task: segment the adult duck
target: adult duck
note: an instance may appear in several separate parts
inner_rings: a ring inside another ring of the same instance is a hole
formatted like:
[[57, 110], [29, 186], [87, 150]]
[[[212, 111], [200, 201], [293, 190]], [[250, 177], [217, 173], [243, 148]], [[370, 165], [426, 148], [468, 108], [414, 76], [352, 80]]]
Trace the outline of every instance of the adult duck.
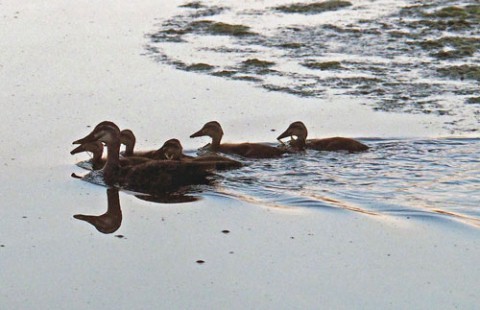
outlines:
[[[368, 150], [368, 146], [360, 142], [353, 139], [342, 137], [336, 137], [320, 139], [306, 139], [308, 132], [306, 127], [300, 120], [291, 124], [282, 134], [276, 138], [283, 144], [281, 139], [291, 137], [289, 147], [293, 150], [298, 151], [302, 151], [306, 149], [313, 149], [321, 151], [337, 151], [360, 152]], [[293, 138], [295, 135], [296, 139]]]
[[112, 186], [117, 185], [123, 188], [139, 192], [151, 194], [175, 189], [181, 186], [191, 184], [208, 183], [208, 176], [212, 175], [209, 165], [198, 163], [187, 163], [169, 160], [151, 160], [143, 164], [121, 167], [119, 153], [121, 144], [120, 139], [120, 130], [115, 124], [103, 124], [95, 127], [93, 131], [85, 137], [74, 142], [74, 144], [82, 144], [97, 141], [104, 143], [107, 149], [107, 157], [105, 165], [102, 170], [105, 184]]
[[229, 154], [234, 154], [249, 158], [273, 158], [282, 156], [287, 151], [274, 147], [257, 143], [241, 143], [237, 144], [225, 143], [220, 143], [224, 133], [220, 124], [216, 121], [212, 121], [205, 124], [201, 129], [190, 136], [192, 138], [204, 136], [208, 136], [212, 138], [212, 142], [204, 148], [214, 152], [219, 152]]
[[[77, 148], [73, 149], [70, 153], [72, 155], [83, 152], [88, 152], [92, 153], [92, 159], [88, 161], [84, 161], [77, 163], [79, 167], [90, 170], [99, 170], [103, 168], [105, 164], [106, 159], [102, 157], [104, 145], [99, 141], [94, 141], [81, 144]], [[131, 157], [120, 157], [119, 162], [121, 167], [125, 166], [141, 164], [151, 160], [151, 159], [144, 157], [133, 156]]]
[[183, 154], [183, 147], [178, 139], [171, 139], [166, 141], [162, 147], [157, 151], [161, 154], [167, 159], [172, 160], [177, 160], [185, 162], [198, 163], [210, 164], [213, 169], [220, 170], [230, 169], [235, 168], [239, 168], [243, 166], [241, 162], [228, 158], [218, 155], [205, 155], [194, 157]]

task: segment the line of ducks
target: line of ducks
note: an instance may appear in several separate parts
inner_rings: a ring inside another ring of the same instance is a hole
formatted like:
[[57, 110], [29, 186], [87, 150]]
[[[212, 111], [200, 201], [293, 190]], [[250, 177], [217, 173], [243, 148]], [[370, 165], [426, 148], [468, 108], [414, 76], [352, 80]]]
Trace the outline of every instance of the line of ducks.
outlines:
[[[100, 122], [86, 137], [72, 142], [80, 145], [71, 151], [71, 155], [83, 152], [89, 152], [93, 153], [92, 162], [92, 170], [102, 170], [105, 184], [109, 186], [117, 186], [138, 192], [150, 194], [168, 191], [185, 185], [205, 183], [215, 170], [239, 168], [244, 165], [241, 162], [218, 154], [218, 153], [238, 155], [247, 158], [276, 158], [288, 153], [302, 152], [309, 148], [322, 151], [336, 151], [359, 152], [366, 151], [369, 147], [358, 141], [349, 138], [337, 137], [322, 139], [306, 139], [308, 132], [306, 126], [299, 121], [293, 123], [276, 139], [282, 144], [276, 147], [258, 143], [221, 143], [223, 132], [221, 125], [215, 121], [208, 122], [198, 131], [192, 134], [190, 138], [205, 136], [211, 137], [212, 141], [201, 150], [208, 151], [207, 155], [194, 157], [183, 154], [183, 147], [178, 139], [171, 139], [165, 142], [159, 150], [141, 151], [134, 150], [136, 139], [132, 131], [128, 129], [120, 130], [117, 125], [109, 121]], [[125, 150], [121, 155], [120, 150], [122, 144], [126, 145]], [[107, 150], [107, 157], [103, 158], [104, 145]], [[286, 138], [291, 138], [287, 143], [282, 142]]]

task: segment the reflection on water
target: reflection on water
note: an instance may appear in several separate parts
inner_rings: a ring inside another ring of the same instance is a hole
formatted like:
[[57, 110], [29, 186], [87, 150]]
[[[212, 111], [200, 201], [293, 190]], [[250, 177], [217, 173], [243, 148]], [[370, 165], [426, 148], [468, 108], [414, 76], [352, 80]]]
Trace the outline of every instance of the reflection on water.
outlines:
[[120, 205], [118, 189], [112, 188], [107, 188], [107, 210], [104, 214], [96, 216], [94, 215], [88, 215], [78, 214], [74, 215], [74, 218], [87, 222], [94, 226], [98, 231], [103, 233], [108, 234], [112, 233], [116, 231], [120, 228], [122, 221], [122, 213]]
[[[120, 228], [123, 218], [120, 204], [119, 193], [119, 189], [111, 187], [107, 189], [107, 210], [104, 214], [98, 215], [91, 215], [77, 214], [73, 216], [76, 219], [87, 222], [94, 226], [99, 232], [106, 234], [110, 234], [116, 231]], [[198, 190], [191, 190], [187, 186], [176, 191], [156, 196], [152, 196], [144, 194], [134, 195], [139, 199], [152, 202], [163, 203], [179, 203], [192, 202], [198, 200], [200, 197], [192, 196], [192, 192], [198, 192]]]
[[[390, 215], [411, 218], [452, 219], [480, 227], [480, 159], [479, 155], [480, 139], [391, 140], [383, 139], [368, 139], [362, 141], [372, 147], [368, 152], [353, 154], [338, 152], [321, 152], [308, 150], [304, 153], [288, 154], [281, 158], [260, 160], [248, 160], [237, 158], [245, 163], [244, 167], [234, 170], [217, 172], [210, 184], [186, 186], [170, 192], [153, 196], [134, 194], [139, 199], [161, 203], [172, 203], [193, 202], [203, 195], [214, 197], [216, 193], [227, 195], [236, 199], [272, 207], [293, 208], [315, 208], [321, 210], [340, 210], [358, 212], [369, 216]], [[99, 216], [85, 215], [75, 215], [76, 219], [87, 221], [103, 233], [112, 233], [120, 227], [122, 217], [117, 189], [110, 187], [107, 191], [108, 205], [107, 212]], [[89, 176], [94, 180], [99, 178], [96, 171], [94, 176]]]

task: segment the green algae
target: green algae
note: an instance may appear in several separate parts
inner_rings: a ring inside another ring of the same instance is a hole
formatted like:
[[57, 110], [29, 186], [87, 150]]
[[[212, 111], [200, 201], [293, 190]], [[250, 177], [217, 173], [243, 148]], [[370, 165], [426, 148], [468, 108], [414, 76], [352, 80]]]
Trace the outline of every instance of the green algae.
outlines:
[[184, 8], [189, 8], [196, 9], [205, 8], [206, 6], [199, 1], [194, 1], [178, 6]]
[[335, 70], [342, 69], [341, 63], [337, 61], [319, 62], [308, 61], [304, 63], [301, 65], [311, 69], [326, 70]]
[[473, 80], [480, 81], [480, 66], [470, 65], [461, 65], [459, 66], [450, 66], [437, 69], [437, 72], [444, 76], [446, 76], [463, 80], [464, 79], [468, 79]]
[[215, 68], [214, 67], [214, 66], [204, 63], [196, 63], [185, 67], [185, 70], [188, 71], [210, 71]]
[[242, 65], [246, 67], [264, 68], [268, 68], [274, 65], [275, 65], [275, 63], [270, 61], [261, 60], [254, 58], [252, 59], [248, 59], [242, 62]]
[[343, 1], [331, 0], [329, 1], [310, 3], [297, 3], [289, 5], [284, 5], [275, 7], [274, 9], [285, 13], [293, 13], [312, 14], [316, 14], [328, 11], [334, 11], [346, 7], [353, 5], [348, 1]]
[[[443, 59], [454, 58], [458, 58], [472, 56], [480, 47], [480, 38], [464, 37], [445, 37], [435, 40], [426, 40], [419, 43], [421, 47], [427, 50], [431, 50], [433, 56]], [[444, 48], [449, 48], [452, 50], [445, 51]]]
[[480, 97], [472, 97], [468, 98], [466, 102], [469, 104], [480, 104]]
[[213, 76], [224, 77], [231, 77], [238, 73], [236, 72], [238, 71], [230, 70], [220, 70], [222, 71], [217, 71], [212, 73]]
[[209, 34], [216, 35], [244, 36], [253, 35], [256, 33], [251, 32], [249, 27], [244, 25], [234, 24], [229, 24], [221, 22], [215, 22], [207, 20], [202, 20], [200, 21], [195, 21], [189, 24], [189, 30], [192, 32], [205, 32]]

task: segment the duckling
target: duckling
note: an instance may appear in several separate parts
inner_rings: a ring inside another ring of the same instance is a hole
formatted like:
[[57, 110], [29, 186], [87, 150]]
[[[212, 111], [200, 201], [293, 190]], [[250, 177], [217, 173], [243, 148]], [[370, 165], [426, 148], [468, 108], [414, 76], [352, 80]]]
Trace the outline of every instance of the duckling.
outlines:
[[95, 141], [99, 141], [104, 143], [107, 149], [107, 159], [105, 165], [102, 170], [105, 184], [111, 186], [118, 185], [123, 188], [147, 194], [167, 191], [183, 185], [204, 183], [208, 183], [208, 177], [213, 174], [210, 170], [211, 166], [201, 163], [185, 163], [177, 161], [167, 160], [151, 160], [141, 164], [121, 167], [119, 154], [120, 146], [120, 130], [115, 124], [103, 124], [96, 126], [94, 130], [87, 136], [74, 142], [74, 144], [81, 144]]
[[[290, 144], [290, 149], [297, 151], [302, 151], [307, 148], [322, 151], [337, 151], [360, 152], [368, 150], [368, 146], [360, 142], [353, 139], [341, 137], [336, 137], [320, 139], [312, 139], [306, 140], [308, 132], [306, 127], [300, 120], [291, 124], [288, 129], [276, 138], [283, 144], [282, 139], [287, 137], [291, 137]], [[293, 139], [293, 135], [297, 137], [297, 139]]]
[[244, 143], [234, 144], [220, 143], [223, 135], [224, 134], [221, 125], [216, 121], [212, 121], [205, 124], [201, 129], [190, 136], [192, 138], [203, 136], [208, 136], [212, 138], [212, 143], [206, 146], [210, 151], [231, 154], [235, 154], [250, 158], [272, 158], [281, 156], [287, 151], [274, 147], [257, 143]]
[[[98, 170], [102, 169], [106, 161], [102, 156], [104, 145], [99, 141], [95, 141], [82, 144], [70, 152], [71, 156], [72, 155], [83, 152], [89, 152], [93, 154], [92, 160], [88, 161], [79, 162], [77, 165], [82, 168], [90, 170]], [[120, 164], [123, 168], [123, 166], [135, 165], [139, 164], [144, 163], [150, 160], [149, 158], [132, 156], [127, 158], [121, 157], [120, 160]]]
[[82, 144], [70, 152], [71, 156], [72, 155], [83, 152], [88, 152], [92, 153], [92, 159], [89, 161], [81, 162], [76, 165], [80, 166], [80, 167], [92, 170], [98, 170], [104, 167], [105, 161], [102, 157], [104, 147], [102, 143], [98, 141]]
[[234, 168], [239, 168], [244, 165], [240, 162], [232, 159], [217, 155], [205, 155], [197, 157], [194, 157], [183, 154], [183, 147], [178, 139], [171, 139], [166, 141], [163, 146], [159, 149], [159, 153], [169, 160], [180, 160], [184, 162], [202, 163], [207, 164], [211, 164], [213, 169], [218, 170], [222, 170]]

